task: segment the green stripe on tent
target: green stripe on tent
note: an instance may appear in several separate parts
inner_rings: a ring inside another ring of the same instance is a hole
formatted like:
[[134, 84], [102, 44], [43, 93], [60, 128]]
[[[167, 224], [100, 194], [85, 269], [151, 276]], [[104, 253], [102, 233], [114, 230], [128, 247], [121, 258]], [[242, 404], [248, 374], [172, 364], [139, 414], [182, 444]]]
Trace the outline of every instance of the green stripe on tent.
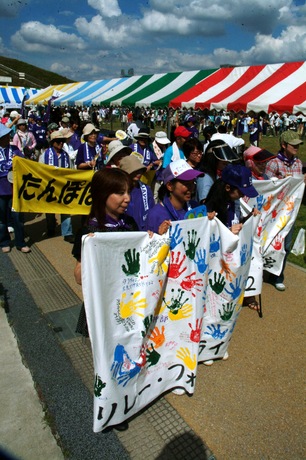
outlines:
[[[103, 100], [105, 99], [100, 100], [99, 104], [101, 104], [106, 105], [111, 103], [114, 99], [116, 100], [124, 97], [132, 91], [136, 89], [141, 85], [148, 81], [152, 76], [153, 75], [145, 75], [140, 77], [137, 81], [127, 88], [120, 93], [117, 94], [110, 98]], [[100, 97], [104, 96], [102, 94]], [[116, 89], [115, 87], [114, 90]]]
[[[169, 73], [165, 75], [151, 84], [124, 100], [122, 100], [121, 105], [124, 106], [128, 106], [135, 105], [136, 102], [140, 100], [144, 99], [149, 96], [160, 90], [163, 87], [169, 84], [176, 78], [180, 75], [181, 75], [181, 72], [177, 72], [175, 73]], [[118, 98], [116, 97], [116, 99], [120, 99]]]
[[152, 101], [151, 106], [152, 107], [161, 107], [168, 106], [170, 101], [191, 88], [192, 87], [197, 84], [205, 78], [219, 69], [210, 69], [208, 70], [201, 70], [184, 85], [178, 88], [174, 91], [163, 98], [160, 99], [155, 101]]

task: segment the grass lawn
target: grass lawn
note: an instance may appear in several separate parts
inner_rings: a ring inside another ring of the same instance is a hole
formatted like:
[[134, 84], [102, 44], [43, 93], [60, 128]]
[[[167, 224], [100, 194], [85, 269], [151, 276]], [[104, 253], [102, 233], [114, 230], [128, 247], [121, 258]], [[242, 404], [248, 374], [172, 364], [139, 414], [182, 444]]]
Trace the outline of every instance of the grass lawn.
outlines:
[[[304, 198], [299, 211], [298, 216], [296, 220], [295, 227], [293, 243], [300, 228], [306, 228], [306, 193], [304, 193]], [[279, 139], [275, 137], [263, 137], [261, 141], [260, 146], [268, 150], [273, 153], [277, 153], [279, 149]], [[306, 269], [306, 254], [299, 256], [295, 256], [294, 254], [290, 254], [288, 258], [290, 262], [298, 265]], [[299, 147], [299, 157], [306, 167], [306, 138], [303, 144]], [[112, 124], [112, 130], [121, 129], [120, 122], [116, 122]], [[243, 135], [247, 146], [249, 146], [249, 135]], [[151, 130], [152, 137], [156, 131], [162, 130], [160, 127], [156, 127], [155, 130]], [[110, 123], [102, 127], [110, 129]], [[200, 141], [204, 139], [203, 137], [200, 137]]]

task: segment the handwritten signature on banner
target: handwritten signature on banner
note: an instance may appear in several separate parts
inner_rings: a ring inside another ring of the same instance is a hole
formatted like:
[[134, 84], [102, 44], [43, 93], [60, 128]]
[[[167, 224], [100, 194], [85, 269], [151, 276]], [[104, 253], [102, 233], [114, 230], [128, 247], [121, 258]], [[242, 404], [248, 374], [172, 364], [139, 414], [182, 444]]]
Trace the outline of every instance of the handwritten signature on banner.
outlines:
[[90, 188], [93, 171], [82, 171], [70, 169], [54, 167], [27, 160], [16, 156], [13, 160], [13, 209], [18, 212], [38, 212], [42, 213], [47, 212], [51, 213], [88, 214], [91, 204], [91, 199]]

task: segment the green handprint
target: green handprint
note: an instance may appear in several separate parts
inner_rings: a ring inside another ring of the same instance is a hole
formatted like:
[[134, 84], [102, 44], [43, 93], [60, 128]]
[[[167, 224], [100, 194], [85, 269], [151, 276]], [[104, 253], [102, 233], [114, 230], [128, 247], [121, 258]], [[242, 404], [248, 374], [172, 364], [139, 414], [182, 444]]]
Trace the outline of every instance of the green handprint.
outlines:
[[104, 383], [98, 374], [96, 374], [94, 388], [94, 393], [96, 397], [97, 397], [101, 396], [102, 390], [106, 385], [106, 383]]
[[[218, 272], [214, 272], [214, 285], [211, 278], [210, 280], [209, 278], [209, 283], [212, 289], [216, 294], [220, 294], [223, 290], [226, 283], [225, 279], [219, 272], [219, 276], [217, 273]], [[218, 275], [218, 279], [217, 280], [217, 275]]]
[[[147, 335], [148, 331], [150, 328], [153, 321], [154, 316], [153, 315], [149, 315], [148, 317], [147, 315], [143, 321], [143, 322], [145, 329], [144, 331], [141, 331], [142, 337], [145, 337]], [[151, 328], [154, 329], [154, 328], [155, 327]]]
[[188, 247], [186, 250], [186, 246], [184, 241], [183, 243], [186, 254], [190, 260], [194, 260], [196, 252], [197, 246], [199, 245], [200, 239], [200, 237], [196, 242], [197, 235], [197, 231], [193, 230], [191, 232], [189, 231], [187, 232], [188, 238]]
[[136, 253], [136, 249], [133, 249], [133, 255], [131, 249], [130, 249], [124, 253], [124, 255], [127, 265], [127, 269], [125, 265], [122, 265], [122, 269], [125, 274], [128, 275], [138, 275], [140, 270], [140, 253]]
[[154, 348], [153, 344], [151, 342], [151, 349], [147, 348], [146, 351], [146, 359], [147, 363], [150, 363], [148, 367], [157, 364], [161, 356]]
[[223, 313], [221, 315], [221, 311], [219, 309], [220, 318], [225, 321], [226, 321], [230, 320], [232, 316], [234, 311], [235, 305], [233, 302], [231, 302], [226, 304], [222, 304], [223, 309]]

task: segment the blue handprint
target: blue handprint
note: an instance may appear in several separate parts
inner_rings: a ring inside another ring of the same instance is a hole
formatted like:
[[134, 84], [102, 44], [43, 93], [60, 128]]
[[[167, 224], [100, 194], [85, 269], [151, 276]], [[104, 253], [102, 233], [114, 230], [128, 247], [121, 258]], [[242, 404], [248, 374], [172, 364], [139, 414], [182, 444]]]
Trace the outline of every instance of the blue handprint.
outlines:
[[[174, 230], [175, 231], [173, 231], [173, 227], [170, 227], [170, 249], [172, 250], [179, 244], [183, 241], [183, 237], [180, 237], [182, 230], [182, 228], [178, 225], [180, 224], [176, 224]], [[173, 232], [172, 234], [172, 230]]]
[[210, 238], [210, 253], [214, 253], [219, 251], [220, 247], [220, 236], [218, 240], [216, 240], [215, 234], [212, 234]]
[[208, 267], [208, 265], [206, 262], [206, 251], [205, 249], [201, 249], [196, 252], [196, 257], [194, 260], [198, 268], [199, 273], [204, 274], [206, 271]]
[[266, 202], [266, 201], [263, 195], [259, 195], [256, 197], [257, 205], [257, 209], [260, 211], [263, 207]]
[[138, 363], [137, 363], [131, 359], [122, 345], [118, 344], [116, 347], [114, 354], [114, 360], [111, 369], [113, 378], [117, 380], [118, 384], [122, 384], [124, 388], [125, 385], [134, 377], [140, 372], [141, 368]]
[[230, 294], [233, 299], [238, 298], [240, 295], [242, 290], [240, 286], [242, 276], [241, 278], [241, 276], [237, 279], [236, 280], [235, 285], [232, 283], [230, 283], [230, 287], [232, 291], [230, 291], [226, 289], [224, 290], [229, 294]]
[[246, 262], [248, 254], [247, 248], [247, 244], [243, 244], [240, 252], [240, 256], [241, 266], [243, 266]]
[[228, 331], [228, 329], [227, 329], [222, 332], [221, 331], [221, 325], [219, 324], [216, 326], [213, 324], [209, 326], [207, 326], [207, 332], [204, 332], [204, 334], [213, 336], [212, 337], [212, 338], [217, 339], [223, 339], [224, 337]]

